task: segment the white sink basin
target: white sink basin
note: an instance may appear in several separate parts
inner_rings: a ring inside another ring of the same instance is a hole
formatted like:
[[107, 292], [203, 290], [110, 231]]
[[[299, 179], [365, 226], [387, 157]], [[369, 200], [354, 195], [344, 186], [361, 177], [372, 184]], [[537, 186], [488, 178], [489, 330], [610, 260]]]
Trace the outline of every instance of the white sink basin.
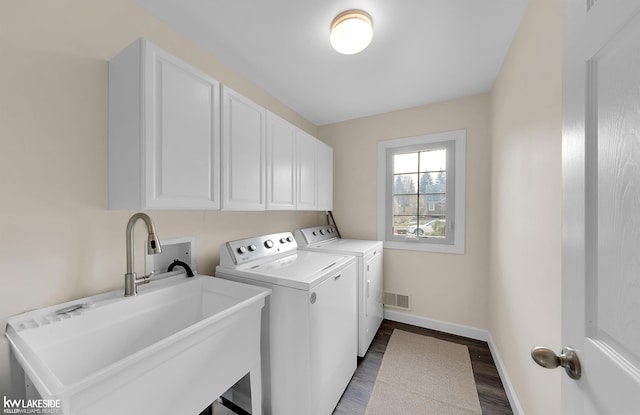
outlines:
[[[260, 364], [260, 328], [261, 310], [271, 290], [207, 276], [188, 278], [181, 275], [139, 286], [139, 295], [123, 298], [123, 291], [116, 291], [14, 316], [8, 319], [6, 335], [17, 359], [43, 399], [59, 399], [64, 414], [197, 414], [239, 379]], [[84, 304], [83, 308], [60, 315], [55, 311], [74, 305]]]

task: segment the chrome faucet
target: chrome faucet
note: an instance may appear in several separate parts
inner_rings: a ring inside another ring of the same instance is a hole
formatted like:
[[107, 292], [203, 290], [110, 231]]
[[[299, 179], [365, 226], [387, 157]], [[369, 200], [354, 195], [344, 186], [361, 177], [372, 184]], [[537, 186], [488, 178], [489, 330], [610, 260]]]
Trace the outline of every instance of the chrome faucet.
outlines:
[[139, 212], [133, 215], [129, 220], [126, 229], [126, 265], [127, 267], [125, 277], [125, 297], [137, 295], [137, 285], [144, 284], [149, 282], [151, 274], [138, 278], [134, 268], [134, 252], [133, 248], [134, 232], [134, 226], [138, 219], [142, 219], [146, 225], [148, 233], [147, 250], [148, 254], [157, 254], [161, 252], [161, 248], [159, 240], [156, 234], [154, 225], [150, 218], [147, 214]]

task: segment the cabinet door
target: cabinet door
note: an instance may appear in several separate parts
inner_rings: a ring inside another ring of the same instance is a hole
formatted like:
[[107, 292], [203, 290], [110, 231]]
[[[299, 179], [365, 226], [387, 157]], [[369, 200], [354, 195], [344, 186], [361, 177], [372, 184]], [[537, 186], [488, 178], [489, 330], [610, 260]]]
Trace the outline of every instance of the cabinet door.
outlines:
[[219, 86], [218, 82], [152, 44], [147, 43], [145, 55], [145, 104], [146, 110], [145, 131], [145, 188], [147, 208], [219, 209]]
[[296, 160], [297, 156], [296, 151], [296, 127], [284, 120], [271, 113], [267, 113], [267, 209], [272, 210], [296, 210]]
[[317, 151], [316, 138], [300, 130], [297, 132], [298, 158], [297, 175], [298, 179], [297, 192], [297, 210], [317, 210]]
[[109, 208], [114, 209], [218, 209], [220, 205], [219, 167], [219, 113], [219, 82], [142, 38], [140, 38], [109, 61]]
[[222, 141], [222, 209], [227, 210], [265, 210], [265, 180], [266, 110], [231, 89], [223, 87]]
[[318, 171], [317, 175], [318, 187], [318, 204], [317, 209], [328, 211], [332, 210], [333, 196], [333, 149], [329, 146], [319, 141], [317, 142], [318, 150]]

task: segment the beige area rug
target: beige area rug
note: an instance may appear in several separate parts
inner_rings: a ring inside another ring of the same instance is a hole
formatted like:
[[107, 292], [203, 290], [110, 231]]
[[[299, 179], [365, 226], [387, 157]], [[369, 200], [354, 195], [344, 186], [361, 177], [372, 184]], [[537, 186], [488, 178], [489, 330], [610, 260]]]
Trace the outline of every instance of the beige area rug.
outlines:
[[392, 334], [383, 358], [366, 411], [364, 415], [455, 415], [482, 414], [471, 365], [468, 348], [465, 346], [396, 329]]

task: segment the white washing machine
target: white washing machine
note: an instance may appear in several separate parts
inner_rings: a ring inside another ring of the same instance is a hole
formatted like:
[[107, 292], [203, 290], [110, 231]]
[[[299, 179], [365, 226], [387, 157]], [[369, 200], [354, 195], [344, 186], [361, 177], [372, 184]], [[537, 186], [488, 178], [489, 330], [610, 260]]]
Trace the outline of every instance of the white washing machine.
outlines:
[[[298, 250], [292, 233], [286, 232], [227, 242], [220, 249], [220, 264], [216, 269], [216, 277], [272, 288], [272, 295], [267, 300], [263, 311], [261, 356], [262, 366], [263, 408], [266, 415], [330, 415], [348, 384], [357, 366], [357, 327], [356, 264], [352, 256]], [[243, 394], [243, 390], [231, 391], [232, 396]], [[232, 397], [233, 402], [246, 410], [240, 398], [237, 403]]]
[[354, 256], [357, 260], [358, 302], [358, 356], [363, 357], [368, 349], [383, 319], [383, 241], [346, 239], [341, 238], [335, 227], [327, 225], [297, 230], [295, 236], [298, 245], [298, 249], [311, 251]]

